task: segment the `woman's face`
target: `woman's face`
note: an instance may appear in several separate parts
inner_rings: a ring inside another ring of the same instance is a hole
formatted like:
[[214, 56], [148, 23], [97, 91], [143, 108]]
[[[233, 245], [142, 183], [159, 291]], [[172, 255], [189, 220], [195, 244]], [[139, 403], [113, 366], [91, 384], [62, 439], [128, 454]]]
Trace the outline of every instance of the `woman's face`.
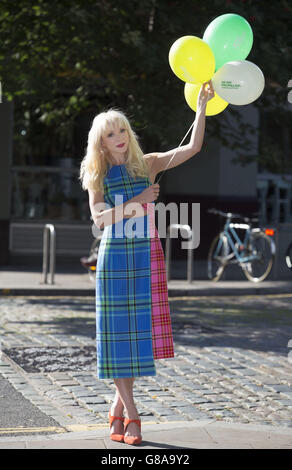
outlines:
[[105, 149], [109, 152], [111, 156], [119, 158], [125, 154], [128, 148], [129, 140], [129, 136], [126, 127], [121, 124], [116, 123], [106, 131], [102, 138], [102, 144]]

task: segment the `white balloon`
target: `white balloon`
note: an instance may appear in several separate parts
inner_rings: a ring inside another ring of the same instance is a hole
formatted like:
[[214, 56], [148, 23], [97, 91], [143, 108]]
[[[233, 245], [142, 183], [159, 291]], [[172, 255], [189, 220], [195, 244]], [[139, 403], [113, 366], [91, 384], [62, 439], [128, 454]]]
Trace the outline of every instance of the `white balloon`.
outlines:
[[238, 105], [245, 105], [253, 102], [262, 94], [265, 84], [265, 79], [260, 67], [249, 61], [244, 60], [242, 61], [233, 61], [225, 63], [214, 75], [212, 79], [213, 88], [221, 98], [231, 104]]

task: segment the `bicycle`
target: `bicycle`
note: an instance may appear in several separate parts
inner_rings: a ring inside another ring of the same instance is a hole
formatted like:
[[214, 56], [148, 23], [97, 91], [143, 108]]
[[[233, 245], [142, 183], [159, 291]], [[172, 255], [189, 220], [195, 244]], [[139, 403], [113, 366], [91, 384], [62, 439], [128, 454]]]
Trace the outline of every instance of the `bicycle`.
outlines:
[[[94, 283], [96, 276], [96, 267], [98, 252], [103, 232], [103, 228], [97, 235], [91, 245], [88, 257], [84, 257], [86, 256], [80, 258], [80, 262], [85, 269], [87, 269], [90, 281]], [[92, 220], [92, 217], [89, 218]]]
[[[267, 277], [271, 270], [274, 262], [276, 248], [272, 237], [274, 234], [274, 229], [263, 229], [259, 227], [252, 227], [253, 222], [258, 222], [258, 218], [250, 218], [239, 214], [231, 213], [225, 213], [219, 210], [213, 209], [209, 209], [209, 213], [221, 215], [227, 219], [223, 229], [213, 240], [209, 249], [207, 266], [208, 272], [208, 278], [213, 281], [218, 281], [221, 277], [227, 264], [238, 264], [242, 269], [247, 279], [253, 282], [258, 282], [262, 281]], [[232, 223], [231, 220], [236, 218], [243, 219], [244, 223]], [[242, 230], [244, 233], [243, 241], [236, 230]]]

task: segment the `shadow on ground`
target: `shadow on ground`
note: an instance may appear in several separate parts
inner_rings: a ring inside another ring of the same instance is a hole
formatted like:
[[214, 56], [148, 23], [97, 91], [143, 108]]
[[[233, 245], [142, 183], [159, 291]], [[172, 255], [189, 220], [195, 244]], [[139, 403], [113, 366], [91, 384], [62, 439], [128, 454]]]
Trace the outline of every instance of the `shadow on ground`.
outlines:
[[[292, 336], [292, 296], [258, 296], [241, 296], [233, 297], [229, 296], [211, 297], [183, 297], [169, 299], [175, 343], [179, 345], [189, 345], [197, 347], [211, 346], [224, 347], [233, 347], [280, 354], [287, 356], [289, 351], [288, 343]], [[12, 331], [17, 324], [17, 329], [23, 325], [25, 330], [29, 331], [31, 329], [41, 334], [68, 335], [74, 338], [75, 335], [94, 340], [95, 336], [95, 297], [78, 298], [26, 297], [23, 301], [29, 310], [39, 304], [46, 307], [46, 318], [42, 319], [41, 314], [37, 318], [34, 313], [34, 319], [9, 321], [9, 327]]]

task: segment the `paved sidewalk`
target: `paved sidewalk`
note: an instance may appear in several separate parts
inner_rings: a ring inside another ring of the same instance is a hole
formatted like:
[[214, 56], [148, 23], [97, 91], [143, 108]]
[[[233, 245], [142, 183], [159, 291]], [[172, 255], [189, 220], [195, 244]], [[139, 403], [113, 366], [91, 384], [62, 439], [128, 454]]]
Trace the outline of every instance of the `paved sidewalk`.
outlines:
[[[2, 267], [0, 270], [0, 295], [72, 295], [70, 296], [93, 295], [95, 292], [95, 284], [89, 278], [88, 273], [56, 273], [54, 279], [54, 284], [43, 284], [43, 277], [41, 272], [27, 268]], [[191, 295], [246, 295], [257, 294], [261, 295], [268, 294], [292, 293], [292, 272], [291, 274], [291, 280], [276, 281], [272, 280], [266, 280], [259, 283], [255, 283], [246, 280], [238, 281], [224, 281], [214, 282], [207, 280], [194, 280], [190, 283], [185, 280], [170, 280], [168, 284], [168, 291], [170, 296]], [[48, 282], [50, 278], [48, 275]]]
[[243, 424], [223, 423], [210, 420], [193, 422], [173, 422], [162, 424], [142, 424], [143, 442], [138, 446], [131, 446], [124, 443], [110, 441], [108, 427], [89, 431], [72, 432], [64, 434], [58, 434], [42, 437], [44, 436], [0, 439], [0, 449], [107, 449], [134, 450], [161, 449], [174, 451], [178, 454], [184, 455], [183, 449], [292, 449], [292, 433], [290, 429], [275, 427]]
[[[285, 448], [291, 445], [292, 429], [292, 364], [289, 357], [292, 337], [292, 294], [274, 294], [263, 296], [211, 296], [203, 297], [179, 296], [170, 298], [170, 303], [175, 343], [175, 358], [157, 361], [157, 376], [143, 377], [135, 381], [135, 398], [143, 426], [144, 448], [176, 449], [185, 446], [189, 448], [237, 448], [242, 447]], [[2, 352], [0, 374], [28, 401], [55, 424], [43, 424], [43, 428], [30, 427], [4, 428], [10, 424], [9, 417], [1, 421], [1, 408], [5, 414], [5, 407], [0, 407], [0, 442], [2, 447], [61, 446], [107, 448], [124, 445], [112, 443], [108, 437], [107, 414], [116, 390], [111, 380], [100, 381], [96, 377], [95, 327], [94, 296], [36, 296], [1, 296], [0, 301], [0, 329]]]

